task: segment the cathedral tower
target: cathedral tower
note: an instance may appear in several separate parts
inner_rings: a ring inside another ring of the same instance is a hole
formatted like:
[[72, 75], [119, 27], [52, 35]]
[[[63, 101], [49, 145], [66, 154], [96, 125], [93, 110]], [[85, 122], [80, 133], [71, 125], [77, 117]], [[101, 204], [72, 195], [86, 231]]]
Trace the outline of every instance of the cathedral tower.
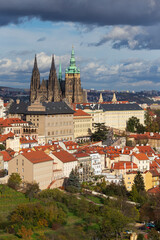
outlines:
[[52, 56], [52, 60], [51, 67], [49, 76], [48, 89], [48, 101], [53, 102], [51, 101], [58, 102], [62, 100], [62, 94], [61, 92], [59, 80], [57, 79], [56, 68], [55, 69], [54, 55]]
[[76, 67], [75, 59], [74, 48], [72, 47], [71, 57], [70, 61], [70, 65], [67, 70], [66, 68], [65, 77], [65, 97], [69, 103], [82, 103], [83, 101], [83, 92], [81, 88], [80, 72], [79, 68]]
[[37, 59], [35, 54], [34, 68], [33, 66], [31, 81], [30, 88], [30, 101], [33, 102], [34, 102], [37, 97], [37, 91], [40, 87], [40, 75], [37, 63]]

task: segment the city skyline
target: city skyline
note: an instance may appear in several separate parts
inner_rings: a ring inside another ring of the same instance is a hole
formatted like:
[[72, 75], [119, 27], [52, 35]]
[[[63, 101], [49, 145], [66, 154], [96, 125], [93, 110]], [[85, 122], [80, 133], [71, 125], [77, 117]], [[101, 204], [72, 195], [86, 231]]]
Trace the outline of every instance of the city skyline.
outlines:
[[13, 1], [8, 0], [2, 1], [0, 12], [1, 16], [0, 21], [0, 42], [1, 46], [0, 57], [0, 85], [5, 86], [25, 88], [29, 88], [34, 58], [36, 53], [38, 65], [41, 75], [41, 80], [48, 77], [52, 54], [55, 54], [55, 61], [58, 72], [58, 65], [61, 60], [63, 79], [65, 74], [65, 70], [69, 65], [71, 50], [73, 44], [75, 49], [76, 65], [80, 68], [82, 87], [88, 89], [93, 88], [99, 90], [103, 89], [114, 90], [149, 90], [153, 89], [160, 90], [160, 45], [159, 41], [160, 17], [159, 11], [160, 3], [156, 0], [146, 0], [130, 2], [126, 0], [120, 0], [116, 4], [109, 0], [93, 1], [88, 0], [84, 1], [71, 1], [66, 3], [64, 0], [58, 1], [30, 1]]

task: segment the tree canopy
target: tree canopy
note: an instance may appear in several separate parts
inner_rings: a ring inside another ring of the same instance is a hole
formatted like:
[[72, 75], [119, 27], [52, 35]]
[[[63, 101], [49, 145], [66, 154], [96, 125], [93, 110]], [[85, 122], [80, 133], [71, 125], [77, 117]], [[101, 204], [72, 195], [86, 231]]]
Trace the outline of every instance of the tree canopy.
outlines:
[[127, 120], [126, 131], [127, 131], [135, 133], [135, 132], [138, 133], [144, 133], [145, 129], [146, 128], [142, 125], [144, 124], [141, 124], [139, 119], [137, 117], [131, 116], [133, 117], [129, 118], [128, 122]]
[[22, 181], [22, 180], [19, 174], [17, 173], [12, 173], [9, 178], [8, 181], [8, 186], [16, 190], [19, 188]]
[[138, 171], [138, 172], [134, 179], [134, 184], [138, 192], [146, 190], [145, 189], [145, 187], [143, 178], [142, 174]]
[[104, 123], [95, 123], [94, 128], [95, 126], [95, 132], [91, 134], [91, 140], [94, 141], [103, 141], [107, 139], [107, 136], [108, 130]]

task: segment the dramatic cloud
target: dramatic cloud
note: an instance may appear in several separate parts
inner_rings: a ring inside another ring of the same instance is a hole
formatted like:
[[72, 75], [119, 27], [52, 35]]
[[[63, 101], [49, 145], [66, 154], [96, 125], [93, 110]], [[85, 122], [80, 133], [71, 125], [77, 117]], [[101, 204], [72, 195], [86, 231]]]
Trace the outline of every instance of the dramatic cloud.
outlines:
[[108, 42], [111, 42], [112, 46], [112, 48], [117, 49], [121, 49], [119, 48], [125, 47], [132, 50], [149, 49], [160, 49], [160, 40], [159, 42], [160, 34], [160, 24], [153, 26], [142, 27], [138, 26], [116, 26], [114, 27], [105, 35], [97, 42], [88, 44], [90, 46], [100, 46]]
[[125, 24], [134, 25], [149, 25], [160, 22], [160, 0], [120, 0], [116, 1], [110, 0], [71, 0], [65, 1], [67, 0], [33, 0], [1, 0], [0, 13], [0, 25], [5, 25], [11, 23], [17, 23], [21, 21], [25, 18], [29, 18], [36, 17], [42, 20], [47, 21], [70, 21], [82, 23], [86, 24], [107, 25]]

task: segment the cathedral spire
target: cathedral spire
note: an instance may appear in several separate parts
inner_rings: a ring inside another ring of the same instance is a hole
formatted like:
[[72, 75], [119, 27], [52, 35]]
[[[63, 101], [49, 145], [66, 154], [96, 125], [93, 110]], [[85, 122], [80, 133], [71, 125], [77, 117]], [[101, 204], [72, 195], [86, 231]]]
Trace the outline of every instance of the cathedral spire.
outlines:
[[33, 69], [38, 69], [37, 60], [36, 53], [35, 55], [34, 65]]
[[51, 67], [50, 71], [55, 71], [56, 70], [55, 67], [54, 54], [52, 56], [52, 60]]

